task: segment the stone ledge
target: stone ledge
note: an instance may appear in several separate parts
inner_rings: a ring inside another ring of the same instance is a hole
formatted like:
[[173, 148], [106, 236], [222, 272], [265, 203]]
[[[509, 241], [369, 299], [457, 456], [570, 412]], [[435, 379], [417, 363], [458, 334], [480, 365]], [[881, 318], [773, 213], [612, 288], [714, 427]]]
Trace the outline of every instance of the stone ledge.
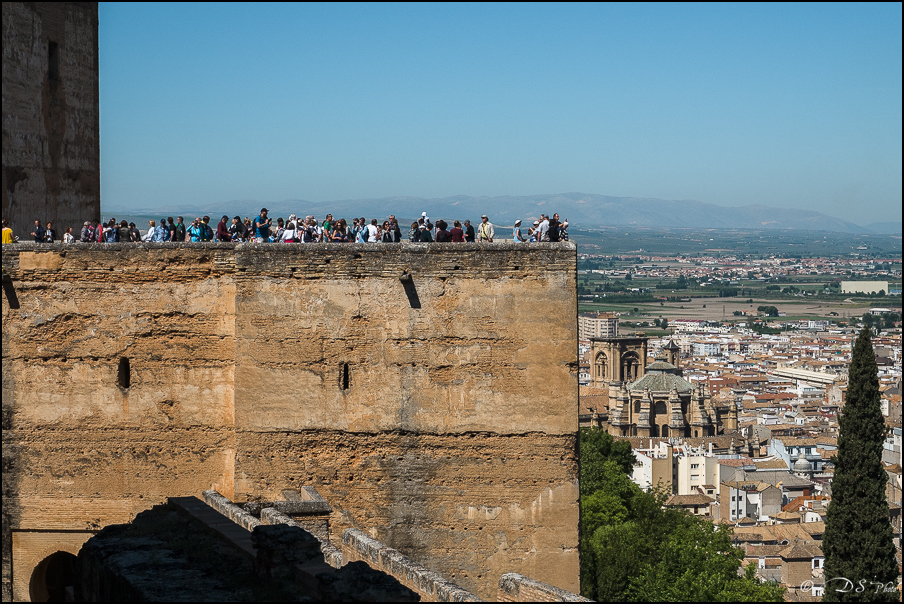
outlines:
[[244, 528], [249, 531], [262, 524], [261, 521], [240, 507], [234, 504], [227, 498], [223, 496], [215, 490], [207, 490], [202, 493], [204, 500], [208, 505]]
[[379, 252], [397, 252], [401, 250], [414, 252], [427, 253], [431, 250], [441, 251], [470, 250], [493, 251], [534, 250], [538, 251], [561, 250], [576, 250], [576, 245], [573, 241], [563, 242], [523, 243], [505, 240], [491, 243], [414, 243], [410, 242], [394, 243], [330, 243], [298, 244], [242, 242], [238, 243], [214, 242], [152, 242], [120, 243], [91, 243], [75, 242], [71, 244], [23, 242], [3, 245], [3, 250], [8, 250], [13, 252], [34, 251], [58, 252], [70, 250], [85, 251], [114, 251], [144, 249], [156, 249], [175, 250], [180, 249], [203, 250], [269, 251], [280, 250], [304, 250], [308, 251], [321, 250], [333, 252], [347, 250], [358, 252], [364, 251]]
[[[269, 525], [283, 524], [299, 528], [303, 528], [290, 517], [271, 507], [262, 509], [260, 516], [262, 524]], [[342, 567], [343, 558], [341, 550], [337, 548], [327, 541], [324, 541], [318, 538], [320, 545], [320, 550], [323, 554], [325, 563], [334, 568], [338, 568]], [[318, 536], [311, 534], [316, 538]]]
[[590, 602], [594, 601], [582, 596], [524, 576], [516, 573], [506, 573], [500, 579], [497, 601], [518, 602]]
[[273, 508], [286, 515], [301, 515], [328, 514], [332, 512], [331, 506], [325, 501], [261, 501], [257, 502], [247, 502], [241, 506], [245, 511], [256, 516], [260, 515], [265, 508]]
[[365, 535], [362, 531], [355, 529], [347, 529], [342, 535], [343, 549], [347, 562], [352, 559], [365, 561], [372, 567], [386, 572], [408, 587], [423, 595], [427, 601], [452, 602], [484, 602], [480, 598], [412, 560], [396, 550], [385, 545], [380, 542]]

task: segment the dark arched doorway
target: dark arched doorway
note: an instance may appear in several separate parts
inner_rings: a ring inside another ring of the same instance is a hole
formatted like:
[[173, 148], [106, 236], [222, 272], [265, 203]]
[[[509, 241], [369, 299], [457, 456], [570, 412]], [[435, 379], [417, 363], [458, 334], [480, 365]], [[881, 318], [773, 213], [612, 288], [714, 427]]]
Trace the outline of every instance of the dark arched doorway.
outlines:
[[35, 602], [48, 601], [52, 602], [59, 601], [67, 601], [66, 588], [75, 585], [75, 574], [76, 556], [68, 552], [58, 551], [41, 561], [33, 571], [29, 584], [29, 593], [31, 601]]

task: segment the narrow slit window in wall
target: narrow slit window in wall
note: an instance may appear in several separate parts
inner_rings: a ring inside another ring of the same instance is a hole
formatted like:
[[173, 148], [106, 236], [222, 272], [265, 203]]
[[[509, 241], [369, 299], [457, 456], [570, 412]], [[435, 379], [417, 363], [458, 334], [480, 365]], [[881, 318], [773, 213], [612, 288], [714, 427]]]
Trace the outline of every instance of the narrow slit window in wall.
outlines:
[[345, 362], [340, 364], [340, 373], [339, 378], [340, 386], [342, 390], [348, 390], [350, 386], [349, 367], [349, 363]]
[[59, 48], [57, 43], [49, 40], [48, 51], [48, 77], [50, 81], [59, 81]]
[[119, 362], [118, 377], [118, 383], [120, 387], [127, 389], [130, 387], [130, 363], [128, 357], [121, 357]]

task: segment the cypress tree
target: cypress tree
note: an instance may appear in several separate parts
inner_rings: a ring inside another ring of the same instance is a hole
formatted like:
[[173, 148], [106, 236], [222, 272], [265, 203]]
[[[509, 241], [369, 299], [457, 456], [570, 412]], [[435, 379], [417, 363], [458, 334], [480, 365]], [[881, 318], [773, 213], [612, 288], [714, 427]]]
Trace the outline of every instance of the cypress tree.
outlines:
[[834, 459], [835, 466], [832, 484], [832, 501], [828, 507], [824, 541], [826, 587], [823, 601], [898, 601], [898, 590], [886, 591], [880, 585], [897, 587], [897, 566], [885, 490], [887, 479], [881, 460], [883, 442], [887, 431], [880, 408], [878, 371], [868, 329], [863, 329], [854, 345], [849, 373], [846, 402], [839, 419], [838, 451]]

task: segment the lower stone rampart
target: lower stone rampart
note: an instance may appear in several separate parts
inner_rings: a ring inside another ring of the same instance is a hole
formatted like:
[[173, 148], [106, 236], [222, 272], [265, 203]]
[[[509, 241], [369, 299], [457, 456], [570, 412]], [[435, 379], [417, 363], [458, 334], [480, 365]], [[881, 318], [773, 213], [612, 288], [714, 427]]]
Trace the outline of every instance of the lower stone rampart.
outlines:
[[499, 580], [498, 602], [590, 602], [594, 601], [584, 597], [536, 580], [514, 573], [507, 573]]
[[421, 601], [442, 602], [480, 602], [484, 601], [405, 556], [398, 551], [368, 537], [357, 529], [348, 529], [342, 534], [343, 558], [345, 562], [363, 561], [373, 568], [383, 571], [395, 578], [401, 583], [421, 596]]
[[[321, 540], [315, 533], [310, 533], [320, 541], [320, 549], [324, 557], [324, 562], [334, 568], [340, 568], [343, 564], [343, 555], [341, 550], [328, 541]], [[290, 517], [273, 508], [264, 508], [261, 513], [261, 523], [267, 525], [283, 524], [304, 529], [305, 527], [296, 522]]]

